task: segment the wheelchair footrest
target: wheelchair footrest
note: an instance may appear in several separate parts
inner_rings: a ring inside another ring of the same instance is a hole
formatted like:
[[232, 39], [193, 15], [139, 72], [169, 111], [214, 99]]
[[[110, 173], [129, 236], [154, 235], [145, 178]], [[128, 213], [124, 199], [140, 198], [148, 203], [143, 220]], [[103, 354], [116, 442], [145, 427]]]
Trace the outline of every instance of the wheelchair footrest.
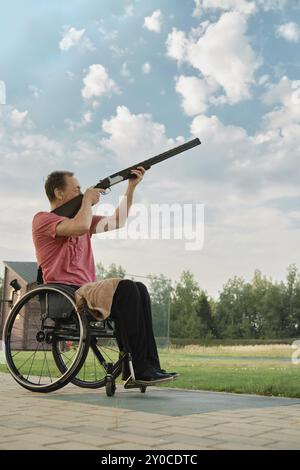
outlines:
[[124, 388], [127, 389], [139, 388], [142, 386], [138, 384], [139, 383], [132, 381], [134, 380], [130, 380], [126, 382], [125, 381]]
[[139, 380], [133, 380], [130, 376], [124, 384], [124, 388], [126, 389], [133, 388], [139, 388], [144, 387], [153, 386], [172, 381], [174, 379], [168, 377], [168, 378], [156, 380], [147, 381]]

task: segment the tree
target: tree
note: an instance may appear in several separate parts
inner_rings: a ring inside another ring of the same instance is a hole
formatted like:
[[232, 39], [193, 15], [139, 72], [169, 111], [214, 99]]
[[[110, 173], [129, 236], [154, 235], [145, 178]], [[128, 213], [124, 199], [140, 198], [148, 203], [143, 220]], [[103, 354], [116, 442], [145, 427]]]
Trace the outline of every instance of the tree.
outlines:
[[291, 337], [295, 337], [299, 336], [300, 332], [300, 281], [299, 274], [297, 274], [297, 280], [293, 288], [293, 296], [291, 301], [290, 299], [289, 305], [291, 313], [292, 318], [291, 319]]
[[211, 307], [207, 296], [205, 292], [202, 292], [199, 299], [198, 304], [196, 308], [196, 312], [199, 319], [199, 333], [201, 338], [210, 338], [215, 337], [215, 329], [213, 320]]
[[171, 337], [184, 338], [196, 338], [200, 337], [199, 320], [196, 310], [200, 294], [200, 289], [193, 276], [189, 271], [183, 271], [179, 281], [176, 285], [172, 298], [171, 307], [170, 330]]
[[269, 320], [267, 320], [266, 307], [266, 299], [270, 290], [272, 285], [272, 281], [263, 276], [260, 270], [255, 270], [253, 278], [251, 283], [252, 289], [253, 298], [253, 302], [255, 306], [256, 316], [255, 320], [258, 337], [263, 337], [268, 327], [267, 325]]
[[216, 317], [217, 335], [221, 338], [254, 338], [258, 336], [257, 329], [257, 313], [253, 299], [252, 285], [246, 282], [240, 277], [235, 276], [233, 279], [231, 279], [224, 285], [223, 290], [220, 295], [216, 310]]
[[172, 281], [163, 274], [157, 275], [152, 275], [150, 274], [147, 276], [150, 280], [150, 286], [151, 298], [153, 303], [162, 304], [168, 304], [170, 297], [174, 290], [172, 286]]
[[106, 270], [101, 262], [96, 264], [96, 276], [98, 280], [111, 278], [118, 277], [123, 279], [125, 277], [126, 273], [125, 269], [120, 266], [116, 266], [116, 263], [112, 263]]
[[287, 271], [287, 283], [285, 291], [285, 300], [286, 310], [285, 321], [284, 325], [287, 336], [290, 337], [297, 336], [299, 331], [300, 309], [300, 296], [299, 298], [300, 290], [300, 283], [299, 276], [296, 265], [294, 264], [288, 266]]
[[167, 337], [169, 332], [169, 311], [170, 307], [171, 295], [174, 290], [171, 279], [168, 278], [162, 274], [158, 275], [149, 275], [150, 283], [150, 291], [152, 310], [153, 325], [155, 336], [160, 337]]
[[216, 310], [216, 322], [218, 329], [218, 336], [221, 338], [261, 338], [265, 339], [280, 338], [286, 338], [296, 336], [300, 329], [300, 286], [299, 277], [295, 266], [291, 264], [288, 268], [286, 285], [284, 282], [273, 282], [262, 275], [260, 271], [256, 270], [251, 283], [247, 283], [241, 278], [236, 277], [228, 281], [225, 285], [217, 303]]
[[284, 283], [277, 283], [273, 284], [271, 283], [265, 294], [264, 299], [263, 307], [262, 311], [263, 319], [261, 334], [263, 338], [277, 338], [286, 337], [286, 307], [284, 299], [285, 289]]
[[100, 280], [105, 278], [105, 269], [102, 263], [100, 262], [96, 264], [96, 274], [97, 280]]

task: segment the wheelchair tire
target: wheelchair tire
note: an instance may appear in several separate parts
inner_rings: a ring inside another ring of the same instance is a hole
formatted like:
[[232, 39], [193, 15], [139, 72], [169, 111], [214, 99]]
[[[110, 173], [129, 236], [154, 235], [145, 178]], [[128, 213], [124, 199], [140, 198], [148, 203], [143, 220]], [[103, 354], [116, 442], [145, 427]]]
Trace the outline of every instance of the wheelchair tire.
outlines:
[[[28, 292], [15, 304], [7, 318], [4, 328], [3, 336], [5, 348], [5, 354], [7, 366], [14, 379], [23, 387], [34, 392], [50, 392], [60, 389], [65, 385], [77, 374], [85, 360], [89, 347], [89, 336], [88, 331], [89, 327], [86, 317], [79, 312], [71, 294], [58, 287], [44, 285], [35, 288]], [[52, 351], [52, 344], [59, 341], [65, 344], [69, 341], [77, 342], [76, 350], [69, 354], [68, 365], [63, 372], [57, 366]], [[52, 318], [49, 312], [50, 301], [55, 295], [55, 303], [61, 296], [64, 305], [69, 302], [72, 308], [68, 318]]]
[[[115, 366], [113, 365], [119, 357], [119, 349], [114, 337], [107, 338], [99, 336], [99, 338], [94, 330], [94, 336], [90, 336], [90, 341], [89, 350], [81, 367], [77, 372], [76, 376], [73, 375], [71, 382], [78, 387], [92, 389], [101, 388], [106, 386], [106, 377], [108, 373], [112, 376], [114, 380], [122, 373], [122, 364]], [[53, 342], [52, 346], [53, 355], [57, 366], [63, 373], [67, 367], [64, 356], [61, 352], [58, 344]]]

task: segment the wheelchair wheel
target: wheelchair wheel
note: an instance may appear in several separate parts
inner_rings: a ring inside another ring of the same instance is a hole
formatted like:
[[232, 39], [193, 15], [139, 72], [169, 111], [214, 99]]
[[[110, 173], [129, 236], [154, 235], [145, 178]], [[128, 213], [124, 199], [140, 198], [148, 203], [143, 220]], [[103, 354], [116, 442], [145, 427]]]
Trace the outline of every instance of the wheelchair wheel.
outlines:
[[[49, 392], [59, 389], [68, 383], [81, 367], [85, 360], [89, 346], [88, 323], [85, 315], [81, 315], [78, 310], [71, 294], [52, 286], [40, 286], [26, 293], [15, 305], [9, 315], [5, 324], [3, 337], [4, 339], [6, 360], [8, 368], [13, 377], [20, 385], [29, 390], [39, 392]], [[68, 365], [63, 371], [58, 368], [52, 352], [53, 344], [61, 344], [65, 354], [68, 358]], [[71, 342], [76, 345], [70, 353], [67, 345]]]
[[[98, 323], [96, 322], [90, 324], [90, 346], [84, 362], [76, 375], [72, 377], [71, 382], [75, 385], [84, 388], [89, 388], [94, 389], [106, 386], [107, 381], [106, 377], [108, 373], [115, 379], [119, 376], [122, 370], [122, 365], [119, 359], [121, 354], [115, 337], [112, 330], [108, 331], [100, 327], [94, 326]], [[60, 343], [57, 341], [52, 343], [53, 349], [53, 354], [58, 368], [63, 372], [68, 368], [69, 357], [62, 349]]]

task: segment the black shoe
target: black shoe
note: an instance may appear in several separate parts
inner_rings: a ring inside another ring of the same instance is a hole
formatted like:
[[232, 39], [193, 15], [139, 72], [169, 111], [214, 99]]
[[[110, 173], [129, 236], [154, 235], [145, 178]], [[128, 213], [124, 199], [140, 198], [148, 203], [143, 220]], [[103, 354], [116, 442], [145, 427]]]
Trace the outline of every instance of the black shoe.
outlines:
[[147, 370], [140, 374], [136, 374], [135, 379], [136, 379], [136, 383], [146, 385], [154, 385], [159, 383], [163, 383], [168, 381], [173, 380], [174, 377], [171, 375], [166, 373], [162, 373], [157, 370], [153, 369], [147, 369]]
[[173, 376], [174, 378], [179, 376], [180, 374], [176, 372], [167, 372], [166, 370], [162, 369], [157, 369], [161, 374], [165, 374]]

